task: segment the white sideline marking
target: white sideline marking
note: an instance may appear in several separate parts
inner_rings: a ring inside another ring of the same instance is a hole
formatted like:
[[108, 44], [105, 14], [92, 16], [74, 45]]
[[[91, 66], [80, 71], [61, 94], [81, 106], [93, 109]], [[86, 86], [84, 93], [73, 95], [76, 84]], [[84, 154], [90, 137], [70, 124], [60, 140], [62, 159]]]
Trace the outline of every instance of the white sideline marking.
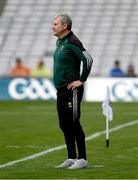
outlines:
[[[10, 166], [11, 166], [20, 162], [22, 162], [30, 160], [46, 154], [56, 151], [60, 150], [66, 147], [66, 145], [62, 145], [60, 146], [59, 146], [52, 148], [46, 150], [32, 155], [26, 157], [18, 160], [11, 161], [7, 163], [3, 164], [0, 165], [0, 168], [4, 168]], [[131, 126], [137, 124], [138, 124], [138, 120], [134, 120], [134, 121], [120, 125], [110, 129], [110, 133], [111, 132], [117, 131], [126, 127]], [[98, 132], [91, 135], [87, 137], [86, 136], [86, 141], [88, 141], [100, 136], [106, 133], [106, 131], [100, 131], [102, 132]]]
[[38, 146], [34, 145], [24, 146], [12, 145], [8, 145], [4, 147], [7, 148], [16, 148], [14, 149], [23, 148], [31, 148], [33, 149], [38, 148], [36, 149], [41, 148], [46, 148], [46, 146]]

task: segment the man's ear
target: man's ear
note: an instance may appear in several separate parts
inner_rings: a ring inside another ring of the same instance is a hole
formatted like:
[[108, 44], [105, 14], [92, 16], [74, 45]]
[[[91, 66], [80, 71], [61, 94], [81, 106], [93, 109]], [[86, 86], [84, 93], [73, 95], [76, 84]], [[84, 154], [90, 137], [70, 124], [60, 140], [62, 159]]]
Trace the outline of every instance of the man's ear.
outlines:
[[67, 29], [67, 24], [64, 24], [64, 29]]

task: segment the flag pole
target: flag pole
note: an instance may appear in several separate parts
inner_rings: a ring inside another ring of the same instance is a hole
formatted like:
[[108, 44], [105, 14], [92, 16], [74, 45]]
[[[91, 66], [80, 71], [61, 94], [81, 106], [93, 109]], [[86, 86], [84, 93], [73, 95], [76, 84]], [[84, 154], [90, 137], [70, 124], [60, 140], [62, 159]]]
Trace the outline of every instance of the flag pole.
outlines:
[[103, 112], [103, 113], [106, 118], [106, 147], [109, 147], [109, 120], [110, 122], [113, 118], [113, 114], [111, 105], [110, 94], [109, 88], [107, 85], [106, 93], [106, 97], [102, 104]]
[[106, 147], [109, 147], [109, 121], [107, 116], [106, 119]]
[[109, 147], [109, 115], [108, 117], [109, 113], [110, 97], [110, 93], [108, 85], [107, 88], [107, 92], [106, 97], [107, 95], [106, 100], [106, 111], [107, 115], [106, 116], [106, 147]]
[[[109, 147], [109, 120], [107, 115], [106, 118], [106, 147]], [[110, 95], [109, 91], [109, 87], [107, 85], [107, 97], [106, 110], [107, 114], [109, 114], [109, 110], [108, 106], [109, 108], [109, 102], [110, 104], [109, 100], [110, 102], [110, 97], [109, 93]]]

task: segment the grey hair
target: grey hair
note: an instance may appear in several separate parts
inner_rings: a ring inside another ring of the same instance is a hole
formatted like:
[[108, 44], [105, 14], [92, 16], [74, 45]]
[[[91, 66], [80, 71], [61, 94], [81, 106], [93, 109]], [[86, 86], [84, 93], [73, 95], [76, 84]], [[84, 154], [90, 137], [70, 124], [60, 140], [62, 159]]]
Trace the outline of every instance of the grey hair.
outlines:
[[71, 17], [67, 14], [62, 14], [55, 16], [57, 17], [61, 17], [61, 23], [63, 24], [67, 24], [67, 29], [70, 30], [71, 30], [72, 26], [72, 22]]

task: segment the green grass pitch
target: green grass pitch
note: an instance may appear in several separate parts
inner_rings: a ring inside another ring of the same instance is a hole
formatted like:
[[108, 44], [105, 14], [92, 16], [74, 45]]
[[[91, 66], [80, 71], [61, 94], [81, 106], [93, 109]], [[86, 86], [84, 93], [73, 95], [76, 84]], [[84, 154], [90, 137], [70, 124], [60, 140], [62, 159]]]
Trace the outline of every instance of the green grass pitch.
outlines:
[[[106, 149], [105, 134], [103, 134], [86, 142], [87, 150], [87, 156], [90, 166], [88, 169], [72, 170], [53, 168], [66, 159], [66, 149], [64, 148], [60, 150], [51, 152], [47, 154], [24, 161], [0, 168], [0, 179], [138, 179], [138, 122], [135, 125], [131, 125], [110, 133], [110, 146]], [[64, 145], [64, 141], [62, 133], [59, 128], [55, 102], [39, 101], [41, 102], [0, 102], [0, 165], [19, 160], [57, 146]], [[86, 137], [87, 137], [97, 132], [105, 131], [105, 118], [102, 113], [101, 103], [89, 103], [83, 102], [81, 108], [82, 110], [81, 123], [85, 132]], [[112, 122], [110, 122], [110, 128], [118, 127], [117, 126], [138, 120], [138, 102], [133, 103], [112, 103], [114, 118]]]

